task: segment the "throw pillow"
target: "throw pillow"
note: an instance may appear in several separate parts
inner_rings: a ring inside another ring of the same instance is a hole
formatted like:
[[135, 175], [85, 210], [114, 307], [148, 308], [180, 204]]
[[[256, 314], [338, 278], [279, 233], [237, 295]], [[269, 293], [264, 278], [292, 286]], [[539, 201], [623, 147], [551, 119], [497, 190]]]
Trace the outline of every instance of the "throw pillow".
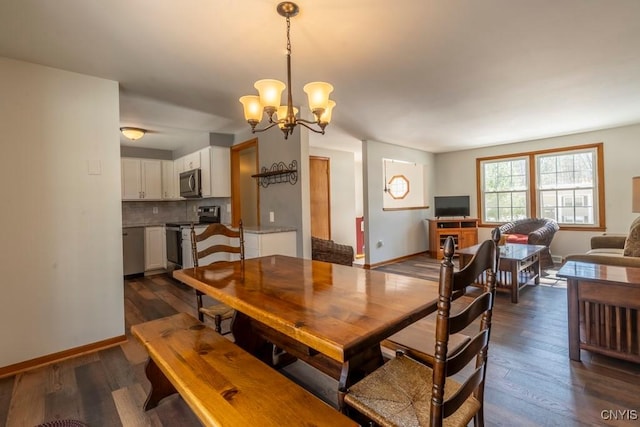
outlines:
[[508, 244], [509, 243], [527, 244], [528, 242], [528, 235], [524, 234], [509, 234], [506, 240]]
[[640, 216], [631, 224], [630, 230], [625, 243], [624, 250], [624, 256], [640, 257]]

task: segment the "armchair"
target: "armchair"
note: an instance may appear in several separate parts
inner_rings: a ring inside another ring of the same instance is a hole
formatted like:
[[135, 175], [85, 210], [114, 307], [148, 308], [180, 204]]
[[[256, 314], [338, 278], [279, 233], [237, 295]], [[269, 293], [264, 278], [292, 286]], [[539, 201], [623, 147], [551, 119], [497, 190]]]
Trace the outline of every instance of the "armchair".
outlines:
[[533, 245], [542, 245], [547, 247], [540, 253], [540, 264], [542, 268], [553, 267], [553, 262], [549, 248], [555, 234], [559, 230], [559, 226], [555, 220], [546, 218], [528, 218], [502, 224], [499, 228], [502, 235], [511, 235], [506, 237], [507, 243], [521, 243]]
[[352, 247], [348, 245], [339, 244], [331, 240], [328, 240], [312, 237], [312, 259], [322, 261], [339, 264], [351, 266], [354, 258], [354, 251]]

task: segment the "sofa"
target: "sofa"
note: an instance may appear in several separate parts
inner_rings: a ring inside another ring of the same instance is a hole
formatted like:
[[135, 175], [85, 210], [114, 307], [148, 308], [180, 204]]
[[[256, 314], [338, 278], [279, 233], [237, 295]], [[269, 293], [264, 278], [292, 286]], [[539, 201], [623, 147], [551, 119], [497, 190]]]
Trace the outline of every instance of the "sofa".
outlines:
[[540, 266], [543, 268], [553, 267], [554, 264], [550, 252], [549, 247], [555, 234], [560, 228], [555, 220], [546, 218], [526, 218], [503, 224], [499, 228], [501, 234], [507, 243], [517, 243], [533, 245], [541, 245], [546, 247], [540, 254]]
[[640, 267], [640, 217], [631, 224], [630, 230], [628, 235], [608, 235], [606, 234], [592, 237], [590, 242], [591, 248], [589, 251], [583, 254], [572, 254], [567, 256], [566, 260], [577, 261], [609, 265], [631, 267]]
[[354, 250], [351, 246], [337, 243], [332, 240], [329, 240], [312, 237], [312, 259], [316, 260], [345, 265], [352, 266], [354, 257]]

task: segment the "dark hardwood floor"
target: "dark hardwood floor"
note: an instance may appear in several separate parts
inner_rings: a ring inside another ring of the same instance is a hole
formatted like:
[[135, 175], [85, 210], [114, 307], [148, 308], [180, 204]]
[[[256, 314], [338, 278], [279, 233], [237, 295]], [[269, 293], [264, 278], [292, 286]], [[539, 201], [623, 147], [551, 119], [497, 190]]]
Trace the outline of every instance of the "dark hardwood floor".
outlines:
[[[485, 403], [485, 419], [488, 426], [572, 426], [587, 425], [638, 426], [640, 414], [640, 365], [616, 360], [582, 351], [582, 363], [571, 362], [568, 357], [566, 298], [564, 286], [552, 273], [543, 279], [544, 285], [524, 288], [518, 304], [512, 304], [508, 294], [498, 294], [496, 305], [490, 346]], [[168, 397], [158, 407], [146, 413], [141, 410], [149, 386], [144, 374], [145, 351], [134, 339], [116, 347], [65, 361], [0, 380], [0, 426], [34, 426], [45, 421], [66, 418], [83, 420], [91, 426], [200, 426], [199, 422], [179, 396]], [[195, 300], [192, 290], [163, 275], [125, 281], [125, 311], [127, 332], [132, 324], [170, 315], [178, 311], [194, 312]], [[305, 384], [315, 393], [331, 402], [334, 398], [335, 383], [331, 379], [297, 361], [286, 369], [286, 374]], [[438, 264], [423, 254], [397, 263], [384, 266], [378, 270], [425, 277], [438, 277]]]

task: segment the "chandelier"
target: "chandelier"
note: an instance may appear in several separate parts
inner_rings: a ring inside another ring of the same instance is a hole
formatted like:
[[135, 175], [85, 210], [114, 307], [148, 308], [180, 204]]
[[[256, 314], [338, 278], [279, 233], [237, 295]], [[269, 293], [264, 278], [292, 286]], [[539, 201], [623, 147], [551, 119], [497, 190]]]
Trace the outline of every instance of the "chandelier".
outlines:
[[[323, 82], [312, 82], [307, 84], [302, 88], [308, 97], [309, 107], [315, 118], [315, 122], [297, 117], [298, 109], [293, 106], [291, 87], [291, 52], [290, 29], [290, 18], [298, 14], [299, 8], [294, 2], [280, 2], [277, 7], [277, 13], [286, 18], [287, 38], [287, 85], [280, 81], [273, 79], [265, 79], [257, 81], [254, 86], [260, 94], [243, 96], [238, 100], [243, 104], [245, 118], [251, 127], [252, 133], [265, 131], [277, 125], [284, 132], [285, 140], [292, 133], [295, 127], [299, 124], [317, 133], [324, 134], [325, 130], [331, 119], [331, 115], [335, 102], [329, 99], [329, 95], [333, 90], [333, 85]], [[266, 113], [268, 120], [266, 127], [260, 129], [256, 128]], [[287, 104], [280, 106], [282, 92], [287, 87]]]

